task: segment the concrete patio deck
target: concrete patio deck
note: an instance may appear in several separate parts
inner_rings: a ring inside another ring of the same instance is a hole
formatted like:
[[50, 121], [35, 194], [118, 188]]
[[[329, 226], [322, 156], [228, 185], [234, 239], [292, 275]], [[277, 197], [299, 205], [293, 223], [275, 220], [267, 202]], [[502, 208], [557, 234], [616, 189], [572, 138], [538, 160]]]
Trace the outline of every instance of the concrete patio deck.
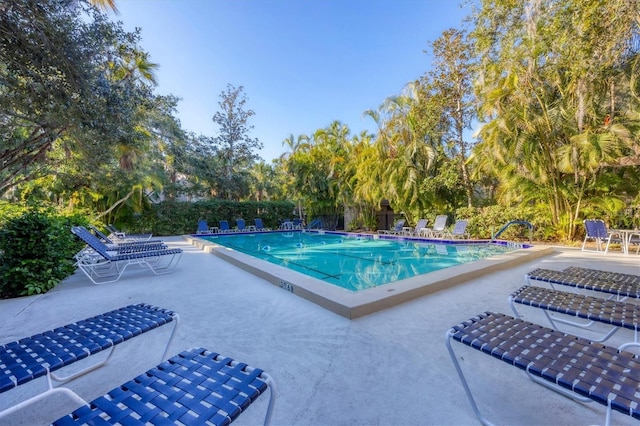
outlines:
[[[444, 344], [444, 333], [452, 326], [486, 310], [510, 313], [507, 295], [524, 284], [524, 274], [536, 267], [559, 269], [574, 265], [640, 274], [640, 255], [582, 253], [575, 249], [557, 249], [554, 254], [501, 271], [351, 321], [281, 289], [198, 248], [179, 237], [167, 238], [170, 246], [186, 250], [174, 274], [154, 276], [134, 267], [127, 270], [119, 282], [95, 286], [79, 271], [47, 294], [0, 301], [0, 343], [8, 342], [130, 304], [144, 302], [179, 312], [181, 321], [170, 351], [171, 355], [192, 347], [204, 347], [265, 370], [276, 380], [277, 396], [272, 423], [278, 425], [478, 425]], [[551, 424], [555, 425], [604, 424], [605, 407], [595, 404], [582, 405], [531, 382], [520, 370], [456, 343], [457, 354], [484, 415], [496, 424], [525, 425]], [[163, 327], [121, 344], [108, 365], [66, 385], [89, 401], [157, 364], [171, 328]], [[3, 421], [11, 425], [45, 425], [76, 408], [73, 402], [55, 396]], [[0, 411], [46, 388], [46, 381], [43, 377], [0, 395]], [[261, 424], [268, 398], [262, 397], [237, 419], [236, 425]], [[547, 325], [543, 313], [532, 308], [522, 308], [525, 319]], [[636, 424], [632, 418], [614, 412], [613, 424]], [[631, 334], [623, 329], [607, 343], [614, 345]]]

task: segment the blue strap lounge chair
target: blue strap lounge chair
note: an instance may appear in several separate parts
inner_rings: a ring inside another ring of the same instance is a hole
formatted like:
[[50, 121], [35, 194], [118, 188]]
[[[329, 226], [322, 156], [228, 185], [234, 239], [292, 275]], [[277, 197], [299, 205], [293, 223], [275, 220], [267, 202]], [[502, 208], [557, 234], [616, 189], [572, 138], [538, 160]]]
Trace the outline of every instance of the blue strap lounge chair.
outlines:
[[[0, 413], [0, 418], [11, 414], [31, 404], [36, 403], [54, 393], [64, 394], [76, 401], [85, 404], [83, 400], [66, 387], [54, 387], [52, 381], [64, 384], [105, 365], [110, 359], [117, 345], [132, 338], [172, 322], [174, 326], [160, 360], [164, 360], [177, 329], [179, 318], [177, 314], [171, 311], [146, 304], [137, 304], [128, 306], [50, 330], [36, 335], [0, 345], [0, 393], [6, 392], [16, 387], [47, 375], [48, 390], [6, 409]], [[74, 363], [104, 350], [108, 350], [108, 356], [101, 361], [85, 368], [66, 377], [60, 377], [55, 372]]]
[[267, 231], [271, 230], [269, 228], [265, 228], [263, 222], [261, 218], [255, 218], [254, 220], [255, 226], [255, 230], [258, 231]]
[[[75, 226], [75, 234], [84, 240], [89, 239], [94, 242], [96, 238], [111, 254], [123, 254], [135, 252], [152, 251], [167, 249], [166, 244], [160, 240], [154, 240], [125, 243], [110, 243], [104, 242], [97, 235], [93, 235], [90, 231], [82, 226]], [[76, 255], [76, 259], [87, 254], [94, 255], [95, 251], [90, 245]], [[106, 241], [111, 241], [108, 237]]]
[[275, 386], [272, 378], [263, 371], [201, 348], [182, 352], [154, 368], [76, 410], [72, 413], [54, 422], [53, 426], [100, 424], [145, 425], [143, 424], [227, 425], [236, 419], [253, 402], [269, 388], [270, 398], [264, 422], [265, 426], [270, 423], [275, 397]]
[[587, 290], [606, 293], [617, 298], [617, 300], [623, 300], [628, 297], [640, 299], [640, 282], [632, 280], [622, 280], [606, 279], [601, 276], [593, 274], [576, 274], [572, 271], [560, 271], [542, 268], [536, 268], [525, 275], [528, 284], [531, 284], [531, 280], [546, 282], [553, 287], [557, 284]]
[[443, 236], [445, 232], [448, 219], [448, 215], [437, 215], [433, 227], [434, 228], [427, 228], [426, 233], [428, 238], [438, 238]]
[[[567, 324], [574, 327], [589, 329], [596, 323], [604, 323], [612, 327], [599, 338], [589, 338], [595, 342], [602, 342], [606, 341], [622, 328], [633, 330], [634, 339], [617, 347], [622, 350], [632, 346], [640, 346], [640, 341], [637, 336], [640, 328], [640, 305], [590, 296], [571, 292], [566, 292], [535, 286], [525, 285], [510, 295], [509, 300], [512, 310], [516, 317], [520, 319], [520, 315], [515, 306], [516, 303], [542, 309], [553, 328], [558, 329], [557, 323]], [[558, 313], [588, 320], [587, 322], [579, 322], [555, 315], [551, 315], [550, 312]]]
[[453, 229], [449, 232], [445, 231], [443, 234], [443, 238], [459, 238], [468, 239], [470, 234], [466, 231], [468, 220], [457, 220], [454, 225]]
[[[585, 238], [581, 250], [584, 251], [593, 251], [607, 253], [611, 242], [624, 244], [623, 235], [617, 232], [609, 232], [604, 221], [597, 219], [588, 219], [583, 221], [585, 229]], [[586, 245], [589, 240], [595, 240], [595, 250], [590, 250], [586, 248]]]
[[402, 233], [406, 220], [404, 219], [400, 219], [395, 222], [395, 223], [391, 230], [377, 230], [378, 234], [386, 234], [397, 235]]
[[198, 222], [198, 227], [196, 233], [198, 235], [217, 233], [219, 228], [215, 227], [209, 227], [206, 219], [200, 219]]
[[157, 275], [171, 272], [177, 264], [182, 254], [182, 249], [138, 250], [115, 251], [110, 249], [95, 236], [82, 227], [75, 226], [70, 230], [85, 242], [93, 251], [78, 257], [76, 264], [94, 284], [101, 284], [114, 282], [120, 279], [125, 269], [130, 265], [139, 265], [147, 268]]
[[105, 243], [109, 249], [114, 250], [132, 249], [141, 248], [147, 248], [158, 249], [167, 248], [166, 244], [163, 241], [158, 239], [145, 241], [123, 242], [118, 243], [113, 241], [96, 227], [92, 225], [88, 225], [93, 232], [101, 241]]
[[[610, 425], [613, 410], [640, 420], [640, 356], [539, 325], [498, 313], [486, 312], [451, 328], [446, 334], [446, 345], [456, 370], [475, 414], [484, 425], [491, 424], [481, 413], [471, 391], [451, 342], [456, 341], [523, 370], [535, 382], [580, 402], [596, 402], [606, 407], [606, 424]], [[485, 386], [485, 392], [492, 392], [500, 386]], [[540, 423], [554, 423], [551, 418]]]
[[426, 228], [428, 221], [427, 219], [420, 219], [417, 223], [415, 227], [411, 230], [406, 231], [402, 231], [403, 236], [404, 235], [416, 237], [422, 235], [423, 231], [421, 230], [426, 229]]
[[151, 233], [139, 234], [128, 234], [124, 232], [119, 230], [112, 224], [106, 225], [107, 229], [111, 232], [114, 239], [121, 240], [125, 242], [129, 242], [142, 241], [150, 240], [153, 235]]
[[246, 223], [244, 219], [236, 219], [236, 224], [235, 231], [238, 232], [244, 232], [248, 230], [246, 226]]
[[219, 223], [219, 232], [222, 233], [227, 233], [231, 232], [231, 229], [229, 224], [227, 220], [220, 220]]

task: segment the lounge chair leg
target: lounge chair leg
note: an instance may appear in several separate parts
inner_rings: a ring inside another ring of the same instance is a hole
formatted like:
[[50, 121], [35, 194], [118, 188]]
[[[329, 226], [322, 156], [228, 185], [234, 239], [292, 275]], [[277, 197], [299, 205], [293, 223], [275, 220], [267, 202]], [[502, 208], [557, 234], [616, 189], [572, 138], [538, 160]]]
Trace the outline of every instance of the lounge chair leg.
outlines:
[[48, 386], [47, 390], [4, 410], [0, 412], [0, 419], [17, 412], [48, 397], [52, 394], [57, 393], [65, 395], [81, 406], [89, 403], [83, 399], [70, 389], [62, 387], [54, 388], [51, 379], [51, 373], [47, 373]]
[[611, 424], [612, 408], [610, 399], [608, 399], [608, 401], [605, 420], [605, 426], [610, 426]]
[[638, 339], [638, 331], [637, 328], [634, 332], [634, 341], [632, 342], [626, 343], [618, 347], [619, 350], [626, 350], [627, 347], [635, 346], [639, 346], [640, 348], [640, 343]]
[[102, 361], [95, 364], [75, 373], [65, 377], [61, 377], [52, 372], [49, 373], [47, 377], [51, 380], [63, 384], [71, 381], [77, 378], [101, 367], [107, 364], [111, 358], [115, 350], [115, 346], [112, 346], [109, 350], [107, 357]]
[[270, 375], [264, 372], [261, 375], [267, 384], [270, 390], [270, 397], [268, 406], [267, 411], [265, 416], [264, 425], [266, 426], [270, 425], [273, 409], [275, 404], [276, 394], [275, 383]]
[[[99, 368], [107, 364], [110, 360], [115, 350], [116, 346], [112, 346], [109, 350], [109, 352], [107, 356], [104, 360], [75, 373], [65, 377], [61, 377], [51, 372], [48, 376], [53, 380], [58, 383], [63, 384], [71, 381], [81, 376]], [[179, 315], [174, 313], [174, 327], [160, 359], [160, 363], [161, 362], [166, 359], [168, 351], [176, 333], [180, 319]]]
[[168, 341], [164, 351], [160, 360], [161, 362], [166, 359], [167, 354], [170, 346], [173, 340], [177, 330], [180, 318], [178, 314], [174, 312], [174, 320], [175, 324]]
[[448, 330], [445, 335], [445, 342], [450, 355], [460, 379], [467, 396], [471, 404], [473, 410], [476, 416], [484, 426], [493, 426], [493, 424], [485, 418], [481, 414], [469, 387], [463, 372], [460, 366], [450, 341], [453, 334], [452, 330]]

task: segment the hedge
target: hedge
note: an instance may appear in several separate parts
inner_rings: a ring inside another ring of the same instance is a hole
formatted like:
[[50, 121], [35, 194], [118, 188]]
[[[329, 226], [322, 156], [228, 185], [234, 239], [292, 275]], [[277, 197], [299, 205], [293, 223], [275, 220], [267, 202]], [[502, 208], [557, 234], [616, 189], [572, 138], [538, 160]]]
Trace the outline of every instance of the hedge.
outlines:
[[75, 237], [70, 231], [71, 226], [86, 223], [86, 219], [80, 216], [69, 216], [59, 215], [52, 212], [33, 210], [27, 210], [20, 214], [4, 216], [0, 236], [0, 299], [44, 293], [52, 288], [65, 278], [73, 273], [75, 269], [73, 256], [85, 245]]
[[220, 200], [208, 200], [196, 202], [178, 202], [166, 201], [152, 206], [149, 210], [118, 221], [115, 226], [131, 233], [150, 232], [158, 236], [191, 234], [196, 232], [198, 221], [202, 219], [206, 219], [210, 227], [218, 226], [220, 220], [227, 220], [232, 227], [236, 225], [236, 220], [240, 218], [245, 220], [248, 225], [252, 225], [255, 218], [262, 218], [265, 227], [276, 228], [280, 219], [295, 217], [295, 204], [287, 201], [271, 202], [239, 202]]

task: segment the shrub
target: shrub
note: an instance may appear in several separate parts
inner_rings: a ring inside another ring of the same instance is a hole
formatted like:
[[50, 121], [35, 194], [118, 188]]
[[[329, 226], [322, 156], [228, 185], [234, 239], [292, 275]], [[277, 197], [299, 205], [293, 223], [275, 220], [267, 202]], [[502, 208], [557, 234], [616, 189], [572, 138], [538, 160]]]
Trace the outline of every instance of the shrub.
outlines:
[[7, 298], [44, 293], [52, 288], [65, 278], [74, 272], [74, 265], [73, 256], [83, 245], [70, 231], [71, 225], [87, 223], [85, 219], [77, 216], [61, 216], [48, 212], [30, 210], [22, 214], [8, 219], [0, 232], [0, 298]]

